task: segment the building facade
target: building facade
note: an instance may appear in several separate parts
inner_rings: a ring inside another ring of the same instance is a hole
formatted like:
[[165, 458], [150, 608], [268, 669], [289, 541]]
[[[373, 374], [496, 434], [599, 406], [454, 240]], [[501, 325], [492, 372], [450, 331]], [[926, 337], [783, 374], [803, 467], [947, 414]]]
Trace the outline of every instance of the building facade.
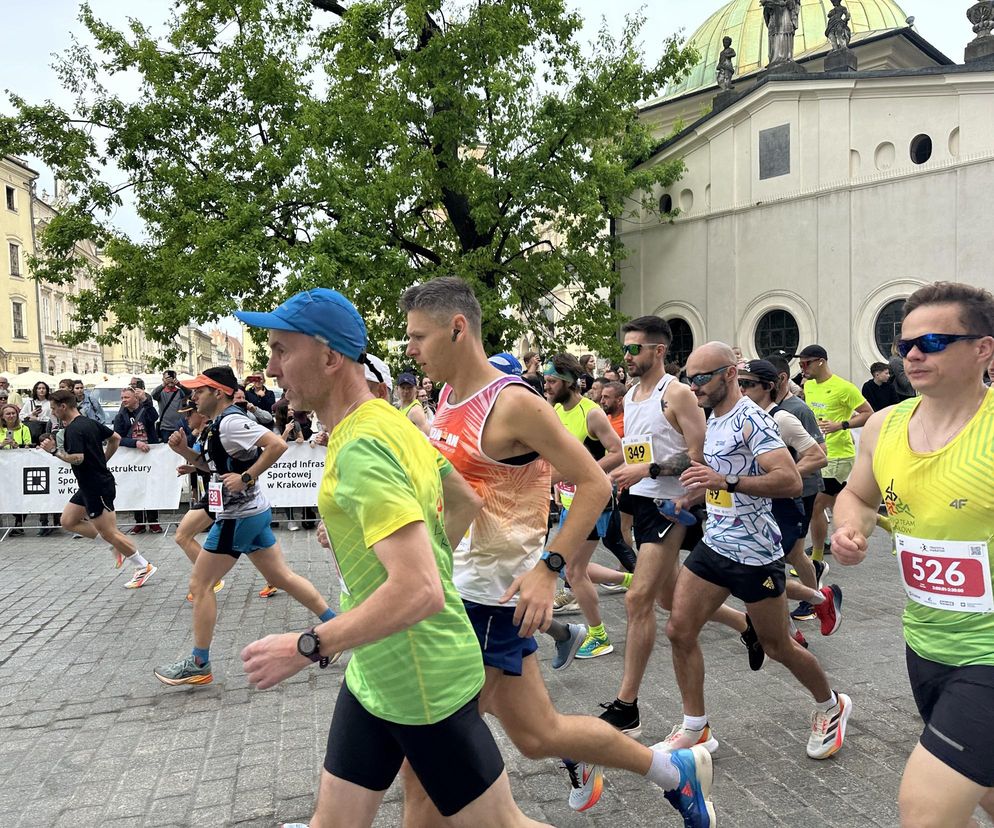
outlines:
[[[736, 97], [721, 107], [705, 111], [717, 92], [712, 65], [697, 73], [698, 84], [684, 82], [643, 111], [663, 142], [651, 163], [682, 157], [687, 169], [681, 180], [652, 196], [671, 217], [635, 216], [617, 222], [627, 253], [621, 309], [630, 315], [657, 313], [672, 321], [675, 357], [682, 362], [692, 348], [714, 338], [740, 346], [747, 358], [818, 342], [827, 349], [834, 370], [857, 381], [866, 378], [870, 364], [888, 357], [898, 333], [902, 301], [920, 285], [943, 278], [994, 288], [985, 235], [983, 206], [994, 183], [994, 64], [955, 65], [906, 24], [871, 31], [868, 21], [904, 21], [904, 11], [890, 0], [850, 1], [859, 71], [825, 73], [824, 11], [818, 2], [804, 4], [798, 40], [805, 45], [804, 74], [759, 75], [757, 61], [735, 77]], [[748, 32], [758, 0], [733, 0], [712, 17], [694, 37], [708, 39], [700, 53], [717, 58], [715, 46], [727, 32], [747, 38], [734, 46], [741, 55], [763, 54], [766, 30]], [[704, 114], [689, 122], [686, 115], [695, 109]], [[672, 135], [682, 120], [691, 124]]]

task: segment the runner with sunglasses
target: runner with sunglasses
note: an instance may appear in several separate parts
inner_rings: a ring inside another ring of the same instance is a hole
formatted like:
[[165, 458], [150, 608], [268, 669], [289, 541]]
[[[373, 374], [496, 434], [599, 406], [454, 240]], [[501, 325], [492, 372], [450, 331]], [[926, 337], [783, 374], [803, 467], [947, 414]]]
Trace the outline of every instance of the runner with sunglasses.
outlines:
[[970, 285], [940, 282], [920, 288], [906, 302], [899, 348], [909, 380], [920, 395], [873, 415], [864, 429], [854, 471], [835, 508], [832, 550], [839, 564], [857, 564], [867, 556], [867, 539], [874, 527], [881, 495], [887, 506], [908, 601], [903, 617], [908, 671], [914, 697], [925, 726], [905, 768], [898, 800], [903, 828], [964, 828], [978, 824], [972, 818], [978, 805], [994, 818], [994, 593], [992, 584], [994, 529], [994, 392], [984, 387], [983, 372], [994, 356], [994, 295]]
[[[809, 345], [799, 353], [799, 363], [806, 380], [804, 387], [805, 400], [816, 416], [825, 438], [828, 464], [822, 471], [825, 488], [815, 499], [810, 525], [812, 545], [812, 561], [823, 562], [828, 527], [825, 510], [833, 507], [837, 496], [844, 488], [855, 461], [855, 445], [849, 430], [862, 427], [873, 413], [873, 409], [854, 384], [834, 374], [829, 368], [827, 351], [821, 345]], [[803, 601], [791, 615], [796, 620], [807, 620], [815, 617], [814, 609]]]
[[[655, 501], [676, 501], [687, 494], [678, 477], [694, 462], [703, 460], [705, 418], [692, 391], [663, 369], [672, 334], [668, 323], [656, 315], [634, 319], [623, 327], [625, 363], [629, 375], [639, 379], [624, 397], [625, 435], [623, 442], [624, 464], [616, 468], [611, 475], [618, 488], [628, 492], [627, 505], [634, 517], [634, 538], [640, 549], [633, 580], [625, 599], [628, 620], [623, 675], [617, 698], [606, 705], [601, 718], [636, 739], [642, 731], [637, 696], [656, 640], [656, 602], [669, 611], [679, 570], [680, 548], [691, 548], [701, 537], [700, 521], [689, 527], [665, 518]], [[719, 605], [712, 619], [728, 625], [741, 635], [748, 631], [744, 613]], [[693, 741], [684, 740], [678, 747], [711, 743], [706, 729]], [[667, 746], [682, 735], [676, 727], [667, 740]], [[762, 663], [762, 651], [752, 657]]]
[[704, 661], [698, 638], [704, 624], [731, 594], [746, 604], [748, 617], [766, 654], [783, 664], [812, 695], [816, 704], [806, 751], [812, 759], [824, 759], [841, 749], [851, 708], [850, 697], [833, 691], [817, 658], [789, 637], [785, 585], [786, 576], [780, 534], [772, 512], [771, 497], [798, 497], [802, 491], [801, 478], [772, 417], [740, 391], [734, 352], [726, 343], [712, 342], [692, 352], [687, 364], [687, 373], [699, 406], [712, 408], [703, 447], [704, 463], [696, 462], [679, 477], [689, 494], [677, 502], [682, 509], [694, 502], [707, 502], [708, 521], [704, 537], [686, 560], [677, 583], [667, 631], [684, 709], [684, 723], [678, 747], [710, 733], [704, 694]]

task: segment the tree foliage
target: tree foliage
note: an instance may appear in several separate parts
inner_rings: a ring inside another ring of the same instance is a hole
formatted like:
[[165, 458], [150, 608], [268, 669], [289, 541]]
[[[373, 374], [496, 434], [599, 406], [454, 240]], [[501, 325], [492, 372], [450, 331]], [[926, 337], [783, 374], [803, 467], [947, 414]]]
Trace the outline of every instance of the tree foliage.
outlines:
[[[122, 32], [100, 21], [84, 3], [79, 16], [96, 46], [74, 45], [55, 66], [76, 104], [71, 110], [12, 97], [17, 114], [0, 120], [0, 151], [39, 156], [64, 184], [71, 199], [42, 236], [36, 275], [56, 283], [72, 280], [79, 265], [71, 253], [78, 240], [93, 239], [103, 247], [107, 265], [93, 274], [96, 288], [81, 295], [75, 312], [81, 339], [112, 312], [105, 340], [138, 325], [154, 340], [169, 344], [180, 325], [217, 319], [237, 308], [268, 308], [292, 291], [316, 285], [334, 286], [351, 298], [367, 319], [375, 342], [404, 336], [396, 299], [407, 286], [437, 275], [460, 275], [474, 284], [483, 304], [486, 345], [503, 350], [529, 330], [548, 348], [571, 340], [609, 354], [620, 321], [611, 301], [620, 284], [615, 266], [622, 251], [608, 231], [609, 221], [655, 205], [632, 201], [632, 194], [672, 183], [683, 170], [679, 162], [644, 166], [655, 142], [637, 116], [637, 105], [692, 65], [693, 55], [672, 38], [654, 64], [646, 66], [636, 45], [642, 19], [631, 19], [617, 40], [604, 28], [591, 46], [580, 44], [581, 19], [560, 0], [362, 0], [346, 5], [330, 0], [180, 0], [162, 39], [136, 19]], [[131, 239], [110, 223], [128, 188], [147, 234]], [[128, 99], [108, 89], [108, 79], [123, 73], [139, 81], [139, 94]], [[577, 298], [572, 305], [561, 302], [564, 287]]]

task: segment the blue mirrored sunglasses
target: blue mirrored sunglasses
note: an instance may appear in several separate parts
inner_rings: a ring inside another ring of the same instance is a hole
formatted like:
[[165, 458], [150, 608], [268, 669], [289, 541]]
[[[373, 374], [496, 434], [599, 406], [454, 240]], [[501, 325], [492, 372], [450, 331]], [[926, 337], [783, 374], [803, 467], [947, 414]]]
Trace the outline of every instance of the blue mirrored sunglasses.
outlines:
[[698, 374], [688, 378], [691, 386], [701, 387], [707, 384], [717, 375], [733, 366], [729, 364], [720, 367], [708, 373]]
[[912, 339], [902, 339], [897, 342], [898, 353], [903, 357], [907, 357], [913, 348], [917, 347], [922, 354], [930, 354], [942, 352], [951, 344], [960, 341], [982, 339], [984, 335], [960, 334], [946, 334], [928, 333]]

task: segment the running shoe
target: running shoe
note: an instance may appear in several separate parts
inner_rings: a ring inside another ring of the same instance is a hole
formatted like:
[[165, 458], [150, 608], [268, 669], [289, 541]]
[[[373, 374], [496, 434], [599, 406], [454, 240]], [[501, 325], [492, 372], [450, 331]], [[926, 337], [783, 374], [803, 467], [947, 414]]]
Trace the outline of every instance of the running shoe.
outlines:
[[[223, 589], [225, 580], [221, 579], [214, 584], [213, 591], [215, 594], [219, 592]], [[193, 602], [193, 598], [192, 593], [188, 593], [186, 600], [191, 603]]]
[[572, 592], [567, 589], [561, 589], [556, 593], [553, 604], [553, 615], [573, 614], [577, 614], [581, 612], [580, 606]]
[[580, 659], [589, 659], [609, 654], [613, 652], [614, 648], [607, 636], [596, 636], [588, 632], [586, 638], [576, 653], [575, 658]]
[[114, 555], [115, 563], [115, 569], [120, 569], [123, 565], [125, 560], [125, 556], [123, 554], [112, 547], [112, 551]]
[[705, 725], [704, 729], [700, 731], [689, 730], [680, 725], [673, 727], [668, 737], [663, 741], [652, 746], [652, 749], [670, 753], [699, 746], [705, 749], [709, 754], [715, 752], [719, 744], [717, 740], [713, 735], [709, 725]]
[[791, 637], [804, 648], [807, 649], [809, 648], [809, 644], [803, 634], [800, 630], [795, 630]]
[[157, 567], [150, 563], [145, 567], [136, 569], [131, 579], [125, 584], [125, 588], [132, 589], [137, 589], [143, 587], [149, 578], [157, 571]]
[[740, 640], [747, 649], [750, 669], [757, 672], [763, 668], [766, 659], [766, 655], [755, 631], [750, 618], [746, 615], [747, 630], [740, 635]]
[[826, 636], [832, 635], [841, 625], [842, 617], [841, 613], [842, 599], [842, 592], [840, 587], [834, 583], [829, 586], [823, 588], [819, 591], [825, 596], [825, 600], [820, 604], [815, 606], [814, 610], [821, 623], [821, 635]]
[[620, 593], [627, 592], [631, 585], [632, 579], [632, 573], [625, 573], [620, 584], [600, 584], [603, 590], [609, 593]]
[[300, 530], [300, 526], [298, 522], [294, 521], [289, 521], [287, 525], [288, 531], [294, 532]]
[[176, 686], [184, 684], [199, 685], [204, 685], [212, 683], [213, 677], [210, 662], [201, 665], [197, 664], [192, 654], [182, 660], [170, 665], [165, 665], [155, 668], [153, 673], [160, 682], [172, 686]]
[[605, 710], [599, 717], [632, 739], [638, 739], [642, 732], [637, 701], [630, 704], [623, 704], [617, 699], [609, 703], [601, 703], [600, 706]]
[[790, 617], [796, 621], [811, 620], [815, 618], [816, 614], [812, 605], [806, 601], [801, 601], [795, 609], [790, 613]]
[[278, 588], [267, 583], [264, 587], [259, 593], [259, 597], [266, 598], [271, 597], [279, 591]]
[[142, 534], [146, 532], [146, 527], [143, 525], [135, 525], [129, 530], [128, 534], [135, 535]]
[[677, 751], [671, 754], [671, 760], [680, 772], [679, 784], [675, 789], [664, 792], [664, 796], [682, 816], [685, 828], [714, 828], [716, 821], [714, 805], [709, 797], [713, 781], [713, 767], [710, 753], [701, 746]]
[[556, 653], [551, 665], [553, 670], [562, 670], [569, 667], [587, 636], [587, 627], [582, 624], [567, 624], [570, 635], [568, 640], [555, 643]]
[[828, 562], [823, 560], [824, 561], [813, 561], [816, 576], [817, 588], [821, 590], [822, 580], [828, 573], [830, 568]]
[[583, 812], [594, 806], [600, 799], [603, 789], [603, 774], [600, 766], [583, 763], [574, 763], [565, 759], [562, 767], [568, 772], [571, 788], [568, 801], [571, 809], [577, 812]]
[[812, 717], [812, 730], [807, 747], [807, 755], [814, 759], [825, 759], [837, 752], [842, 746], [844, 741], [847, 722], [852, 710], [852, 701], [846, 694], [837, 693], [838, 703], [827, 712], [815, 711]]

